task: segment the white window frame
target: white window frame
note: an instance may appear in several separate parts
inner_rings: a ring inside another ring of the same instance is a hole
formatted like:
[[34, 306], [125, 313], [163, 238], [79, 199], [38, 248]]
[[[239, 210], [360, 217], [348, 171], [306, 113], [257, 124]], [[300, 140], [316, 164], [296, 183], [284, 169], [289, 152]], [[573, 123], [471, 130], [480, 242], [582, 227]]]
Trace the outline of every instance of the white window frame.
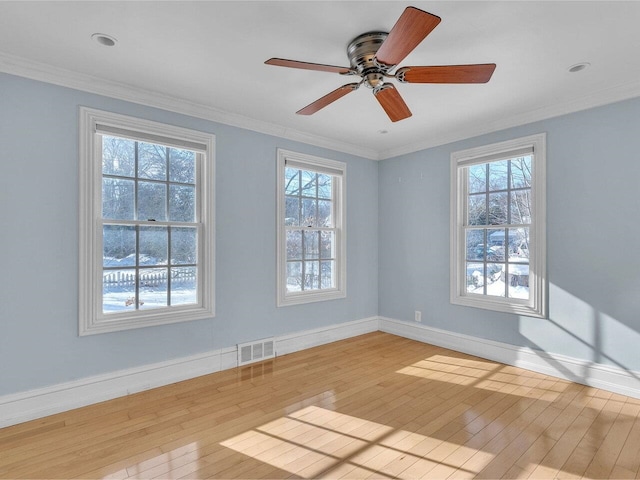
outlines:
[[[451, 249], [450, 253], [451, 269], [450, 300], [452, 304], [474, 307], [532, 317], [547, 318], [546, 241], [546, 133], [539, 134], [451, 153]], [[533, 215], [529, 231], [531, 244], [529, 250], [529, 300], [484, 295], [466, 293], [466, 251], [464, 230], [467, 212], [467, 167], [474, 165], [513, 158], [525, 150], [533, 151], [532, 184], [531, 190]]]
[[[278, 149], [277, 154], [277, 307], [337, 299], [346, 297], [346, 167], [345, 163], [301, 153]], [[321, 289], [296, 292], [288, 292], [286, 284], [287, 280], [287, 251], [286, 247], [285, 170], [286, 166], [332, 175], [333, 207], [333, 212], [335, 239], [335, 287], [330, 289]]]
[[[214, 153], [215, 135], [90, 108], [80, 107], [79, 115], [79, 332], [80, 336], [110, 332], [210, 318], [215, 315], [215, 277], [214, 192], [215, 166]], [[196, 304], [104, 314], [102, 302], [103, 227], [102, 216], [102, 144], [100, 131], [110, 130], [116, 136], [128, 136], [132, 139], [166, 144], [176, 147], [196, 150], [196, 189], [199, 205], [199, 217], [195, 219], [201, 226], [201, 234], [198, 240], [198, 300]]]

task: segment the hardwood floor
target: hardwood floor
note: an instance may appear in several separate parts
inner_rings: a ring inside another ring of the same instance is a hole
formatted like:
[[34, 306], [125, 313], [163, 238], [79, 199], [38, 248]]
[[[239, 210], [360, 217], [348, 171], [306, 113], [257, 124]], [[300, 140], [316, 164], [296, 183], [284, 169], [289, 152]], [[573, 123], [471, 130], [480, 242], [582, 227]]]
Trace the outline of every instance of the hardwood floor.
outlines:
[[218, 373], [36, 420], [0, 430], [0, 478], [455, 478], [640, 478], [640, 400], [635, 399], [378, 332], [284, 356], [264, 363]]

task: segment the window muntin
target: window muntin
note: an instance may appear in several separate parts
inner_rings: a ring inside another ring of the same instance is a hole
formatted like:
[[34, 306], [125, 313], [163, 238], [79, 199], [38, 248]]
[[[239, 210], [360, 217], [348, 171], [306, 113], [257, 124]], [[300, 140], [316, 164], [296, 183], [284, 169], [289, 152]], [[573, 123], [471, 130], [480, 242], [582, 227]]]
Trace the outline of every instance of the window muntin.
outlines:
[[285, 167], [285, 193], [286, 215], [285, 221], [287, 261], [287, 278], [286, 287], [287, 293], [335, 288], [335, 233], [333, 209], [334, 201], [332, 176], [305, 169]]
[[532, 214], [531, 175], [533, 155], [525, 156], [462, 167], [467, 186], [466, 217], [464, 228], [466, 259], [466, 291], [470, 294], [524, 299], [529, 300], [529, 245], [530, 241], [529, 228]]
[[198, 242], [201, 226], [197, 220], [199, 209], [196, 202], [196, 164], [202, 162], [201, 154], [193, 151], [101, 134], [102, 152], [102, 206], [103, 240], [102, 310], [104, 314], [198, 303]]
[[451, 299], [452, 303], [532, 316], [546, 316], [545, 206], [545, 136], [542, 134], [460, 152], [452, 153], [452, 264]]
[[80, 182], [80, 334], [84, 335], [212, 317], [214, 313], [214, 274], [213, 135], [86, 108], [80, 108], [81, 143]]
[[345, 297], [344, 195], [344, 177], [347, 169], [343, 163], [297, 153], [278, 150], [278, 305], [296, 304], [335, 298]]

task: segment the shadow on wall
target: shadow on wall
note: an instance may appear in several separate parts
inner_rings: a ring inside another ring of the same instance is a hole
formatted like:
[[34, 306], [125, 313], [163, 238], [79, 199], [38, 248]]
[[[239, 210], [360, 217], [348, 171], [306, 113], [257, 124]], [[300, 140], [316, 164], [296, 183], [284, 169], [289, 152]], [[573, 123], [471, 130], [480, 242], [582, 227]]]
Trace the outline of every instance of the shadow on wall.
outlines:
[[[595, 373], [593, 367], [597, 365], [601, 370], [603, 365], [622, 370], [640, 385], [640, 354], [637, 349], [640, 344], [640, 332], [619, 321], [556, 285], [551, 284], [549, 288], [550, 299], [553, 300], [548, 319], [543, 320], [520, 317], [520, 333], [539, 357], [551, 367], [565, 374], [567, 378], [579, 383], [589, 384]], [[559, 352], [575, 359], [585, 359], [581, 361], [558, 362], [557, 355], [546, 355], [545, 352]]]

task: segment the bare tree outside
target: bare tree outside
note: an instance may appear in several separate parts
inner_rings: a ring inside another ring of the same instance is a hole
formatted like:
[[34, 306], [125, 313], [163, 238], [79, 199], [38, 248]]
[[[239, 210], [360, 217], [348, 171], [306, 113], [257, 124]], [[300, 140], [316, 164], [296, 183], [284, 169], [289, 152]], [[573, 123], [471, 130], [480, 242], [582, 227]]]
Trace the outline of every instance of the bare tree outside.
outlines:
[[[103, 309], [105, 313], [132, 309], [161, 307], [196, 302], [198, 243], [198, 228], [196, 224], [196, 163], [195, 152], [162, 145], [104, 135], [102, 139], [102, 175], [103, 261]], [[152, 222], [164, 222], [157, 226]]]
[[334, 286], [333, 272], [335, 267], [335, 234], [333, 230], [333, 180], [330, 175], [287, 167], [285, 171], [285, 217], [287, 264], [287, 291], [313, 290], [330, 288]]
[[528, 298], [529, 294], [528, 280], [529, 274], [529, 228], [532, 216], [531, 182], [532, 174], [532, 156], [520, 157], [475, 165], [467, 167], [467, 217], [465, 226], [466, 250], [467, 293], [516, 298]]

